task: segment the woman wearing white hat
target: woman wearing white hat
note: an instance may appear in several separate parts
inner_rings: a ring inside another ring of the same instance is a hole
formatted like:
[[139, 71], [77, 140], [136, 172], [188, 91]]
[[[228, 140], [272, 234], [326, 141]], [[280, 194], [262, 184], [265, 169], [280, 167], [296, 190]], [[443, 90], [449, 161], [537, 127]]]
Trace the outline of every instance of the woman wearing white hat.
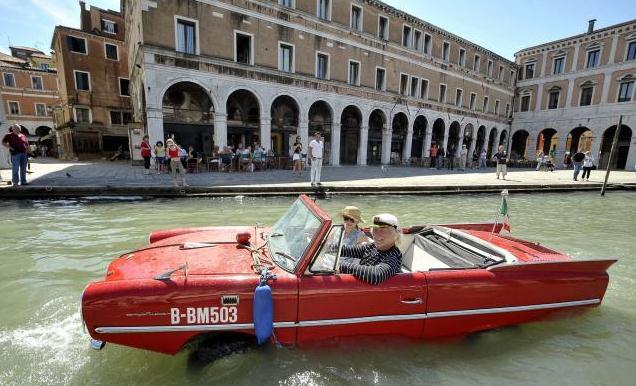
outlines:
[[369, 241], [365, 233], [357, 226], [361, 222], [365, 222], [362, 218], [360, 209], [354, 206], [346, 206], [340, 213], [343, 218], [344, 228], [343, 245], [352, 246], [365, 243]]
[[353, 246], [343, 246], [341, 251], [340, 268], [341, 273], [350, 274], [370, 284], [377, 285], [385, 281], [400, 272], [402, 263], [402, 254], [396, 245], [400, 238], [400, 233], [398, 229], [398, 219], [392, 214], [385, 213], [374, 216], [372, 227], [373, 243]]

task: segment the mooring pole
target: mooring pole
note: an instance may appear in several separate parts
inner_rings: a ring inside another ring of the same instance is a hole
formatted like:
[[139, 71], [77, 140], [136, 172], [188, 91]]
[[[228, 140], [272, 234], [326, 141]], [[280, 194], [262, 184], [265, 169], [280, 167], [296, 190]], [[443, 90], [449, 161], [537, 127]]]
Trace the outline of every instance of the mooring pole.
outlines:
[[601, 192], [601, 196], [605, 196], [606, 187], [608, 180], [613, 159], [614, 154], [618, 143], [618, 139], [620, 131], [622, 124], [622, 115], [620, 115], [618, 125], [615, 132], [611, 148], [608, 162], [604, 181]]

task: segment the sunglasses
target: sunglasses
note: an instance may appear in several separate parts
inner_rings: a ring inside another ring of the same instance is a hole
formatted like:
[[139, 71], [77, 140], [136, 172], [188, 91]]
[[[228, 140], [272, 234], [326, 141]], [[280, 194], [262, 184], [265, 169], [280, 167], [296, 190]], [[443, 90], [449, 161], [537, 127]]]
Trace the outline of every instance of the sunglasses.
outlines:
[[346, 222], [354, 222], [354, 223], [357, 221], [352, 218], [348, 217], [343, 217], [343, 220]]

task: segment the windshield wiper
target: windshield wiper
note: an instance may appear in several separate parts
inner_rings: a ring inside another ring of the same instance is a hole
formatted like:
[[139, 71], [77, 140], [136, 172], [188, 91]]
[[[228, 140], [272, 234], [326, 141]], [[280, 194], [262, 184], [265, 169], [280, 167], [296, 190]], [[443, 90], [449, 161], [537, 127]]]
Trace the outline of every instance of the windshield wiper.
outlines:
[[281, 256], [292, 261], [295, 265], [296, 262], [296, 259], [292, 256], [288, 254], [283, 252], [278, 251], [274, 253], [276, 254], [275, 255]]
[[270, 236], [268, 237], [280, 237], [285, 235], [281, 233], [272, 233], [268, 235]]

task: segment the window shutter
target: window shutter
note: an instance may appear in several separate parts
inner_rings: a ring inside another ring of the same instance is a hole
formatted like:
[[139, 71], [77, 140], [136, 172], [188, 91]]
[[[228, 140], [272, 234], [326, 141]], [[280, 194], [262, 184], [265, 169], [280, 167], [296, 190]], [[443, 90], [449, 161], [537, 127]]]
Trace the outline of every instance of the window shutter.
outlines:
[[114, 23], [114, 31], [117, 35], [118, 31], [118, 24], [116, 23]]

